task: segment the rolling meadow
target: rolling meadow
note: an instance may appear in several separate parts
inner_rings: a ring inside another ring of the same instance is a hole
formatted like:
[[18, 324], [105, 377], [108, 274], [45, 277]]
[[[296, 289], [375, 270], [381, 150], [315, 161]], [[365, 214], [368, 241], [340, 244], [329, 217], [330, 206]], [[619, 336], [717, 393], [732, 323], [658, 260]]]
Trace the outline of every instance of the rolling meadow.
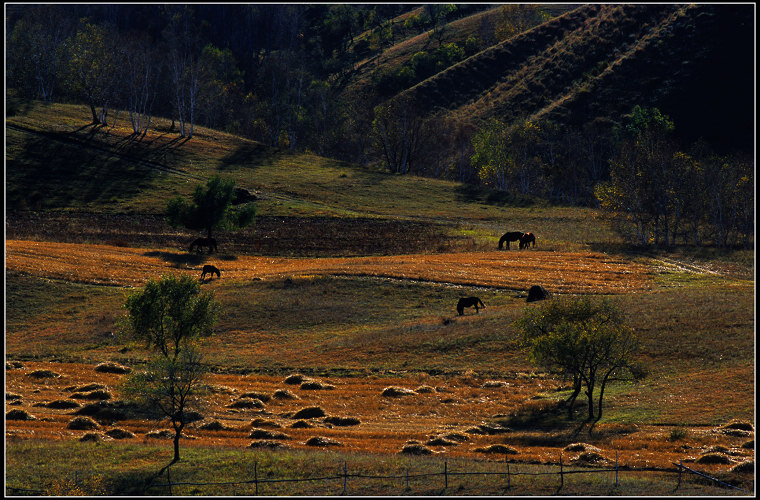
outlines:
[[[445, 459], [458, 467], [556, 467], [562, 457], [565, 467], [625, 467], [619, 484], [579, 475], [567, 481], [563, 494], [731, 495], [754, 490], [754, 472], [742, 472], [754, 459], [755, 371], [754, 251], [682, 247], [670, 253], [631, 248], [596, 209], [553, 205], [539, 199], [506, 200], [491, 190], [450, 181], [397, 175], [305, 153], [285, 153], [236, 136], [200, 127], [190, 140], [179, 140], [162, 119], [142, 137], [133, 136], [126, 120], [114, 119], [109, 126], [86, 126], [89, 111], [83, 106], [10, 101], [6, 121], [6, 495], [32, 490], [49, 494], [141, 494], [140, 485], [171, 459], [171, 442], [160, 434], [170, 423], [134, 409], [121, 394], [122, 369], [139, 370], [150, 352], [120, 330], [126, 294], [165, 274], [187, 274], [200, 280], [202, 264], [215, 264], [222, 275], [201, 282], [223, 306], [214, 334], [202, 347], [210, 372], [203, 385], [203, 403], [182, 435], [183, 459], [172, 467], [172, 480], [202, 483], [250, 479], [253, 464], [270, 477], [316, 477], [334, 472], [344, 463], [378, 475], [439, 466]], [[612, 381], [605, 395], [605, 414], [592, 433], [576, 431], [582, 414], [570, 422], [556, 404], [571, 393], [571, 384], [531, 363], [519, 346], [515, 322], [528, 307], [527, 289], [540, 284], [553, 295], [606, 297], [621, 307], [642, 345], [637, 357], [647, 371], [640, 382]], [[187, 247], [197, 234], [169, 226], [162, 214], [169, 197], [186, 194], [216, 173], [255, 195], [255, 224], [239, 231], [219, 231], [217, 254], [189, 253]], [[419, 494], [541, 494], [555, 491], [557, 478], [537, 478], [505, 490], [502, 481], [455, 479], [448, 490], [423, 480], [405, 491], [403, 481], [364, 481], [348, 493], [374, 495]], [[743, 489], [733, 490], [689, 477], [676, 493], [672, 466], [679, 462]], [[498, 236], [510, 230], [531, 231], [537, 236], [536, 248], [497, 250]], [[263, 494], [338, 494], [340, 489], [316, 482], [274, 486]], [[177, 486], [173, 494], [254, 494], [251, 486]], [[456, 315], [458, 297], [478, 295], [487, 307]], [[71, 421], [89, 407], [93, 426], [78, 429]], [[303, 410], [316, 408], [319, 416], [301, 417]]]

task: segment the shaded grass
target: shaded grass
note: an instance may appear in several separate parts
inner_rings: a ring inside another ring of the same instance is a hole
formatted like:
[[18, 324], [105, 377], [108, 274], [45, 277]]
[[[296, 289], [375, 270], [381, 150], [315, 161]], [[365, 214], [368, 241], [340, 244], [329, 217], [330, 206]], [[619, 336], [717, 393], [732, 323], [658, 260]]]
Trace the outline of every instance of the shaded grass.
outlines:
[[[505, 462], [446, 458], [449, 489], [444, 489], [443, 458], [354, 454], [338, 451], [269, 451], [245, 449], [201, 448], [186, 446], [182, 451], [182, 460], [173, 466], [170, 473], [172, 483], [188, 482], [192, 483], [246, 481], [252, 480], [254, 467], [260, 480], [331, 477], [329, 480], [259, 484], [258, 495], [337, 495], [343, 492], [343, 465], [350, 475], [396, 476], [388, 479], [365, 479], [348, 477], [345, 491], [352, 495], [490, 495], [553, 494], [559, 491], [559, 477], [551, 474], [523, 476], [519, 474], [558, 473], [557, 465], [511, 464], [511, 488], [507, 491]], [[98, 477], [109, 495], [139, 495], [146, 480], [171, 458], [169, 447], [130, 444], [23, 441], [7, 443], [6, 483], [11, 486], [43, 489], [76, 473], [84, 486]], [[673, 474], [620, 472], [618, 488], [614, 486], [614, 472], [607, 474], [572, 474], [565, 476], [562, 495], [672, 495], [675, 482]], [[222, 485], [191, 485], [173, 485], [172, 495], [254, 495], [256, 491], [254, 484]], [[676, 494], [727, 495], [729, 491], [686, 481]], [[462, 476], [456, 472], [499, 472], [502, 474]], [[168, 494], [168, 488], [148, 489], [149, 494]], [[153, 484], [167, 484], [165, 475], [155, 480]], [[410, 476], [409, 489], [405, 478], [407, 470]], [[579, 469], [565, 464], [565, 471]], [[424, 473], [436, 475], [418, 477]]]

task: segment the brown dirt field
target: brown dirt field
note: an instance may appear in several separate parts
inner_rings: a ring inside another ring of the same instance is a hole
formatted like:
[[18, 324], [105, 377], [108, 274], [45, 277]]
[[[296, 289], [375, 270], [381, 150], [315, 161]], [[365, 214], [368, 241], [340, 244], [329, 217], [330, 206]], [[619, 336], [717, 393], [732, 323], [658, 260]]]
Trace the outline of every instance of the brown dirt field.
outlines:
[[372, 276], [521, 290], [538, 280], [549, 292], [609, 294], [640, 292], [652, 288], [653, 273], [645, 266], [599, 253], [585, 252], [553, 252], [530, 249], [521, 251], [493, 251], [360, 257], [296, 258], [246, 256], [229, 257], [225, 254], [200, 257], [172, 249], [151, 250], [103, 245], [59, 243], [32, 241], [6, 240], [6, 268], [38, 276], [92, 284], [126, 286], [141, 286], [151, 278], [157, 278], [162, 274], [178, 271], [200, 275], [201, 263], [215, 264], [222, 272], [222, 279], [242, 280], [263, 279], [280, 279], [290, 276], [320, 275]]
[[[548, 438], [540, 433], [515, 431], [502, 434], [478, 435], [465, 431], [488, 421], [493, 416], [507, 413], [530, 400], [532, 394], [557, 388], [555, 381], [539, 378], [504, 379], [506, 386], [484, 387], [485, 379], [465, 376], [444, 378], [425, 375], [400, 375], [396, 377], [335, 377], [318, 379], [335, 386], [335, 390], [304, 390], [284, 383], [285, 376], [211, 374], [205, 383], [228, 387], [207, 397], [207, 406], [200, 410], [205, 419], [188, 425], [184, 446], [214, 446], [247, 447], [251, 442], [252, 419], [261, 419], [276, 423], [281, 428], [257, 427], [284, 433], [290, 437], [282, 443], [294, 449], [307, 449], [306, 441], [317, 435], [340, 442], [343, 451], [397, 454], [410, 439], [425, 444], [432, 438], [453, 433], [468, 436], [467, 440], [451, 446], [429, 446], [434, 452], [453, 457], [473, 457], [503, 460], [503, 456], [474, 451], [503, 443], [519, 452], [508, 458], [521, 462], [556, 463], [561, 452], [566, 463], [581, 453], [562, 451], [570, 443], [581, 441], [595, 445], [612, 466], [617, 452], [620, 466], [639, 467], [669, 467], [680, 459], [686, 464], [697, 460], [701, 453], [715, 446], [727, 447], [730, 464], [700, 465], [701, 470], [720, 472], [752, 457], [755, 450], [739, 448], [750, 438], [725, 435], [718, 427], [689, 428], [686, 438], [670, 441], [668, 427], [609, 424], [598, 426], [597, 437], [591, 441], [585, 432], [579, 437]], [[46, 408], [33, 405], [68, 398], [72, 395], [63, 388], [94, 383], [106, 384], [119, 399], [118, 384], [122, 375], [94, 372], [94, 365], [72, 363], [24, 362], [24, 368], [6, 370], [6, 391], [23, 396], [20, 405], [6, 405], [6, 412], [13, 408], [23, 409], [37, 417], [35, 421], [6, 421], [6, 439], [78, 440], [87, 432], [67, 429], [75, 410]], [[148, 443], [147, 432], [171, 427], [166, 420], [124, 420], [101, 424], [100, 433], [117, 427], [135, 433], [128, 441]], [[356, 417], [361, 424], [353, 426], [330, 426], [324, 422], [324, 417], [311, 419], [312, 428], [290, 428], [295, 421], [291, 416], [301, 408], [320, 406], [328, 417]], [[287, 389], [300, 399], [268, 401], [262, 409], [233, 409], [226, 406], [246, 392], [254, 391], [271, 395], [278, 389]], [[415, 389], [423, 385], [433, 387], [434, 391], [393, 398], [381, 396], [384, 387], [394, 386]], [[61, 374], [60, 378], [35, 379], [26, 375], [37, 369], [49, 369]], [[227, 430], [203, 430], [200, 426], [215, 419], [227, 426]]]

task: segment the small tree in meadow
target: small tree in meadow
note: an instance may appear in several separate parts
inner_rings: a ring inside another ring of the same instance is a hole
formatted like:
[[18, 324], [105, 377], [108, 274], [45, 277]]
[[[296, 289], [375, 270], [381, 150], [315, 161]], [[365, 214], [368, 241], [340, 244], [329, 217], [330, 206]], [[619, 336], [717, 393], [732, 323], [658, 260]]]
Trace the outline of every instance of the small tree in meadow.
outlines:
[[159, 410], [170, 419], [175, 432], [174, 441], [174, 457], [170, 465], [180, 460], [179, 440], [186, 421], [186, 411], [197, 402], [197, 387], [206, 370], [202, 363], [200, 339], [212, 335], [220, 305], [213, 299], [213, 292], [200, 292], [200, 284], [188, 275], [176, 276], [163, 276], [159, 281], [150, 280], [144, 288], [129, 295], [123, 307], [129, 312], [126, 321], [127, 332], [136, 340], [143, 341], [154, 353], [144, 370], [134, 372], [128, 376], [124, 386], [125, 393], [133, 396]]
[[[573, 380], [573, 392], [568, 399], [570, 418], [575, 400], [585, 385], [588, 402], [588, 416], [586, 422], [593, 422], [591, 427], [602, 418], [603, 399], [606, 386], [611, 379], [629, 374], [637, 376], [641, 373], [635, 363], [634, 356], [639, 345], [633, 331], [627, 324], [620, 308], [606, 299], [594, 300], [588, 297], [574, 298], [556, 297], [536, 307], [528, 306], [516, 324], [522, 334], [522, 345], [527, 351], [530, 359], [551, 371], [559, 373]], [[599, 389], [597, 404], [594, 399], [597, 387]]]
[[249, 202], [239, 208], [234, 208], [233, 203], [235, 196], [235, 183], [231, 180], [225, 180], [217, 175], [208, 180], [206, 186], [197, 185], [193, 193], [191, 203], [179, 195], [168, 202], [166, 213], [168, 222], [173, 226], [183, 226], [189, 229], [205, 231], [209, 239], [214, 229], [227, 228], [237, 229], [248, 226], [253, 222], [255, 215], [255, 206]]

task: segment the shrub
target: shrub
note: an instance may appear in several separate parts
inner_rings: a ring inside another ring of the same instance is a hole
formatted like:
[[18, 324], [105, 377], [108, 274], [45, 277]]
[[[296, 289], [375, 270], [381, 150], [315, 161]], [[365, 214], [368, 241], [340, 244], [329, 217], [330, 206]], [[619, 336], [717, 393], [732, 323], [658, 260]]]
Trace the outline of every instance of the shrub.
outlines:
[[413, 395], [417, 393], [413, 390], [400, 387], [391, 386], [386, 388], [382, 391], [382, 396], [387, 397], [399, 397], [407, 395]]
[[342, 443], [332, 439], [319, 436], [315, 436], [307, 440], [305, 444], [308, 446], [342, 446]]
[[123, 374], [131, 372], [131, 368], [124, 366], [114, 362], [109, 361], [96, 365], [94, 371], [101, 373], [108, 373]]
[[18, 420], [23, 421], [36, 420], [37, 418], [24, 410], [18, 409], [14, 409], [6, 413], [6, 420]]
[[323, 422], [339, 426], [352, 426], [360, 424], [360, 419], [353, 417], [341, 417], [334, 416], [330, 417], [326, 417]]
[[686, 438], [688, 434], [687, 430], [684, 428], [680, 427], [678, 428], [672, 429], [668, 438], [669, 441], [677, 441]]
[[75, 430], [88, 430], [97, 429], [101, 426], [91, 418], [84, 416], [78, 416], [69, 422], [67, 428]]
[[307, 407], [309, 408], [304, 408], [295, 413], [291, 418], [298, 419], [309, 419], [322, 417], [326, 416], [324, 410], [319, 407]]
[[62, 376], [58, 373], [50, 370], [36, 370], [26, 375], [33, 378], [41, 379], [46, 378], [58, 378]]
[[730, 458], [725, 455], [721, 453], [707, 453], [697, 458], [696, 462], [700, 464], [731, 464]]

